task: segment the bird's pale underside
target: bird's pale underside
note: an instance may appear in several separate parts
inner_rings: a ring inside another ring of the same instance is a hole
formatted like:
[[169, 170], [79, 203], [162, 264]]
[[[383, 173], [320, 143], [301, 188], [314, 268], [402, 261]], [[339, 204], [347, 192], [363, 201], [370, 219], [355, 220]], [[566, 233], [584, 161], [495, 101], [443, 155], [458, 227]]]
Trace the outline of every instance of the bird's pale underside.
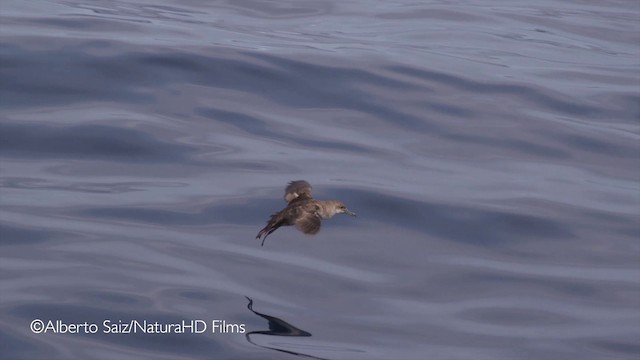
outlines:
[[353, 216], [356, 214], [347, 209], [343, 202], [335, 200], [317, 200], [312, 197], [310, 184], [303, 180], [299, 180], [290, 182], [285, 189], [284, 199], [289, 204], [282, 210], [273, 214], [263, 229], [261, 229], [256, 238], [262, 240], [262, 246], [268, 236], [280, 227], [294, 225], [301, 231], [306, 234], [313, 235], [320, 231], [321, 223], [321, 219], [328, 219], [332, 217], [336, 214], [343, 213]]

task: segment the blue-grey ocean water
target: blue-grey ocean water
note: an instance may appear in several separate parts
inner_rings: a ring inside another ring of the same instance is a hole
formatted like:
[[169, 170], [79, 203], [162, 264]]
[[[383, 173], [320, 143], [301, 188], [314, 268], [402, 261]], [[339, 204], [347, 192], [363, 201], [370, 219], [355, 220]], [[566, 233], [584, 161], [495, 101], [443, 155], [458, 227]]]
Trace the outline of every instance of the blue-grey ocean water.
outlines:
[[[638, 359], [640, 353], [640, 4], [635, 1], [517, 1], [159, 0], [3, 0], [0, 6], [0, 350], [2, 359], [261, 359], [403, 360]], [[270, 215], [284, 206], [283, 190], [288, 180], [309, 180], [318, 199], [342, 199], [358, 217], [338, 216], [323, 223], [321, 233], [311, 238], [290, 227], [278, 229], [262, 248], [255, 236]], [[201, 319], [209, 327], [204, 333], [106, 333], [103, 322], [177, 324]], [[96, 324], [97, 333], [62, 331], [56, 324]], [[211, 332], [214, 319], [239, 326], [226, 333]], [[35, 319], [54, 326], [39, 334]]]

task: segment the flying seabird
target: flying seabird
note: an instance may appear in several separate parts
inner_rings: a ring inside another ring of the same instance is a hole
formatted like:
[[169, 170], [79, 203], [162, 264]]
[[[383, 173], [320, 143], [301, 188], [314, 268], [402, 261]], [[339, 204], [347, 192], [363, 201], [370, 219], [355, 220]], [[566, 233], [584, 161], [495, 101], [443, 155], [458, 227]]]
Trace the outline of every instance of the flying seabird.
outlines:
[[312, 197], [311, 192], [311, 186], [307, 181], [301, 180], [289, 182], [285, 190], [284, 200], [289, 204], [282, 210], [272, 215], [264, 228], [257, 234], [256, 239], [262, 238], [262, 247], [267, 237], [281, 226], [287, 226], [294, 225], [301, 231], [306, 234], [313, 235], [319, 232], [321, 225], [321, 220], [330, 218], [337, 214], [344, 213], [353, 216], [357, 215], [348, 210], [343, 202], [335, 200], [317, 200]]

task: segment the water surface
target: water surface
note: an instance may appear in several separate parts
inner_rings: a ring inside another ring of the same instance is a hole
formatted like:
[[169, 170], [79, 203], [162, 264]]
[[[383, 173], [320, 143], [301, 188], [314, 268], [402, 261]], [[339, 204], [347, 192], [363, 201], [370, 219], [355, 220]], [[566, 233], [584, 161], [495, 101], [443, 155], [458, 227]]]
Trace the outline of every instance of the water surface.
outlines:
[[[640, 354], [640, 148], [640, 7], [627, 1], [456, 2], [322, 1], [11, 1], [2, 4], [0, 35], [0, 209], [0, 348], [11, 359], [491, 359], [636, 359]], [[342, 199], [359, 217], [335, 217], [312, 239], [288, 227], [273, 233], [262, 248], [254, 237], [271, 213], [281, 208], [284, 184], [299, 178], [313, 183], [315, 197]], [[137, 320], [166, 323], [197, 319], [246, 324], [245, 334], [34, 334], [28, 327], [33, 319], [60, 320], [69, 323]]]

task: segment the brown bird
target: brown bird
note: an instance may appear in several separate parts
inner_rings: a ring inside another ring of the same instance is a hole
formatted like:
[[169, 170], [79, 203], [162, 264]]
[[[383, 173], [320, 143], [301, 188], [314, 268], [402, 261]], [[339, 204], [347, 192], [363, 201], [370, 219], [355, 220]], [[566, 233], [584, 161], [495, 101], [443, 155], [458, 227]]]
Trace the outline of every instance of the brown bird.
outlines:
[[307, 182], [303, 180], [289, 182], [285, 190], [284, 200], [289, 204], [284, 209], [272, 215], [267, 224], [257, 235], [256, 239], [262, 238], [262, 247], [268, 235], [269, 235], [280, 227], [294, 225], [303, 233], [313, 235], [319, 232], [322, 219], [328, 219], [332, 217], [336, 214], [344, 213], [353, 216], [357, 215], [348, 210], [343, 202], [335, 200], [325, 200], [327, 201], [313, 199], [311, 192], [311, 185]]

